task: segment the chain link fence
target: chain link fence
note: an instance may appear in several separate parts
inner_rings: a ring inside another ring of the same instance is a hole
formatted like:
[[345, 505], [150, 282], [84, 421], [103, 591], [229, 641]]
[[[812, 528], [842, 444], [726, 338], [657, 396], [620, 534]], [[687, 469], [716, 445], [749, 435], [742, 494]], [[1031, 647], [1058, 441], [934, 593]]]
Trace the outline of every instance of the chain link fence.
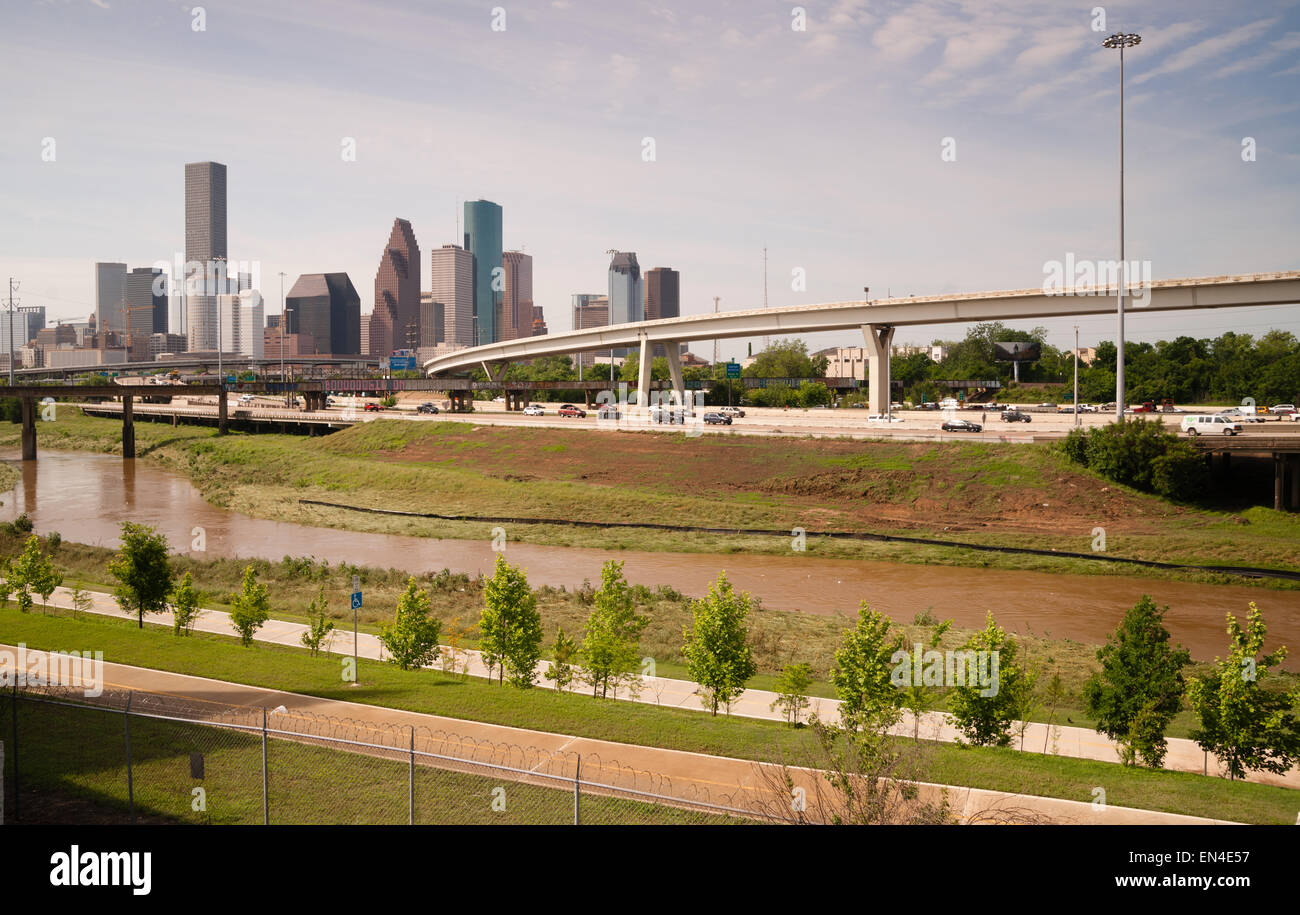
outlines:
[[429, 728], [317, 715], [283, 708], [263, 709], [140, 691], [107, 691], [89, 698], [78, 688], [29, 686], [6, 691], [0, 706], [0, 741], [4, 741], [4, 815], [8, 822], [251, 824], [484, 824], [537, 825], [584, 824], [718, 824], [763, 822], [767, 817], [691, 784], [674, 787], [670, 778], [597, 756], [491, 741]]

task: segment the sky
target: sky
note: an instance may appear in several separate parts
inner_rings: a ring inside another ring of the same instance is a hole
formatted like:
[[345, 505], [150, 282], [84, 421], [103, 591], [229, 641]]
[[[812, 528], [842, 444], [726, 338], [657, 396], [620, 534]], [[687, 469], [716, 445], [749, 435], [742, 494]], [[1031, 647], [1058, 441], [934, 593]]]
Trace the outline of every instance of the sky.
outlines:
[[[1153, 279], [1300, 269], [1300, 9], [1296, 2], [1062, 2], [1058, 0], [836, 0], [832, 2], [569, 0], [316, 1], [4, 0], [0, 44], [0, 284], [14, 277], [21, 305], [45, 305], [50, 319], [83, 320], [92, 310], [94, 261], [172, 262], [183, 249], [183, 163], [213, 159], [228, 166], [229, 258], [257, 263], [269, 314], [300, 273], [347, 271], [369, 312], [377, 267], [395, 217], [411, 219], [422, 254], [422, 285], [428, 289], [429, 250], [456, 241], [462, 201], [486, 197], [504, 207], [504, 245], [534, 256], [534, 295], [553, 333], [570, 329], [572, 293], [605, 293], [608, 249], [636, 251], [642, 269], [666, 265], [680, 270], [683, 314], [762, 307], [766, 247], [768, 300], [774, 306], [871, 298], [1040, 287], [1049, 262], [1118, 258], [1119, 52], [1100, 47], [1106, 34], [1137, 31], [1143, 42], [1125, 53], [1127, 258], [1148, 261]], [[1300, 335], [1300, 305], [1129, 316], [1130, 341], [1284, 329]], [[1115, 336], [1112, 317], [1043, 321], [1052, 344], [1068, 348], [1077, 322], [1083, 347]], [[961, 325], [900, 328], [896, 344], [962, 336]], [[811, 347], [862, 344], [853, 333], [807, 335]], [[748, 341], [723, 341], [723, 357], [744, 356]]]

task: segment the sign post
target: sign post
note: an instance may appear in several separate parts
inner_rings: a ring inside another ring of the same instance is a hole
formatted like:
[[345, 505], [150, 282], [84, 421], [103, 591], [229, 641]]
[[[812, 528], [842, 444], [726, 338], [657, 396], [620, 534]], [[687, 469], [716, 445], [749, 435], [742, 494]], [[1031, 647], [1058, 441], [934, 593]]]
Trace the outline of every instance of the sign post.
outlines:
[[353, 670], [355, 678], [352, 685], [356, 685], [359, 681], [358, 652], [358, 612], [362, 605], [362, 594], [359, 575], [352, 575], [351, 609], [354, 613], [354, 630], [353, 649], [354, 661]]

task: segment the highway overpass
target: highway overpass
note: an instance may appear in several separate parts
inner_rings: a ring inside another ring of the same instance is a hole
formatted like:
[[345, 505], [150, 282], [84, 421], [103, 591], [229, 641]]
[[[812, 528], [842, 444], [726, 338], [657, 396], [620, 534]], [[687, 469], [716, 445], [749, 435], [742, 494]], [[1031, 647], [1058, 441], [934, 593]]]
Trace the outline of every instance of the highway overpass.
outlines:
[[[606, 351], [612, 348], [639, 347], [642, 366], [655, 344], [665, 345], [673, 389], [686, 398], [677, 345], [690, 341], [861, 329], [869, 359], [868, 382], [871, 413], [884, 413], [889, 403], [889, 352], [896, 326], [1036, 319], [1114, 313], [1118, 289], [1108, 286], [1084, 286], [1048, 293], [1043, 288], [776, 307], [637, 322], [513, 340], [458, 350], [425, 362], [423, 368], [430, 376], [482, 367], [495, 380], [505, 363], [547, 356]], [[1300, 303], [1300, 271], [1153, 281], [1131, 286], [1125, 309], [1131, 312], [1169, 311], [1293, 304]], [[648, 403], [648, 371], [638, 385], [638, 406]]]

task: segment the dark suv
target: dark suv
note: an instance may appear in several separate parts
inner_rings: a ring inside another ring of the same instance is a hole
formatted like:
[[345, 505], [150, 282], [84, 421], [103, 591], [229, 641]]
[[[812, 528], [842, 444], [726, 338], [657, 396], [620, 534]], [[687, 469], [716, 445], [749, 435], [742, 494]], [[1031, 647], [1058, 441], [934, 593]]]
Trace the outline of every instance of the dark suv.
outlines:
[[1004, 422], [1031, 422], [1032, 418], [1030, 414], [1013, 409], [1009, 409], [1001, 412], [1001, 420]]

